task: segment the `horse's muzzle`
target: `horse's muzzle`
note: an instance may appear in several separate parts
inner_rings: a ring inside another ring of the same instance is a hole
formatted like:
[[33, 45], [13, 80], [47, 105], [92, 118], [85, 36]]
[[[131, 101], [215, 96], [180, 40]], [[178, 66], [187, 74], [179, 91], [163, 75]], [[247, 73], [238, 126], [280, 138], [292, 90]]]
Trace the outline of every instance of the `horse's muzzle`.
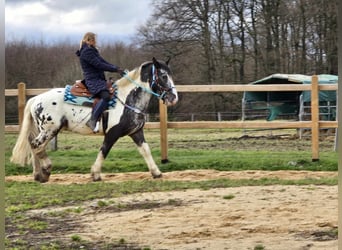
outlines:
[[174, 89], [171, 90], [171, 91], [167, 93], [163, 99], [165, 105], [170, 106], [171, 106], [175, 105], [178, 101], [178, 95], [176, 90]]

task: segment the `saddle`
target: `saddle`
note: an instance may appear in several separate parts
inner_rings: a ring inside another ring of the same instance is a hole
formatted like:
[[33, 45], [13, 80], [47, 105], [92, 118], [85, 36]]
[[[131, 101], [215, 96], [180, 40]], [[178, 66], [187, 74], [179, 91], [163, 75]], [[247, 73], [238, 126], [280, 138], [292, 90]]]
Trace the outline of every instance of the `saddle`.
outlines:
[[[72, 85], [66, 85], [65, 89], [64, 98], [64, 102], [74, 105], [82, 106], [91, 107], [95, 106], [96, 104], [100, 99], [101, 98], [94, 97], [89, 91], [84, 81], [78, 80]], [[108, 103], [108, 109], [113, 108], [116, 106], [117, 98], [117, 86], [111, 79], [107, 81], [107, 87], [109, 91], [110, 95], [110, 100]]]
[[[71, 94], [75, 96], [86, 97], [93, 97], [93, 96], [89, 91], [86, 85], [85, 80], [76, 80], [75, 84], [71, 86], [70, 91]], [[110, 78], [107, 82], [107, 88], [110, 94], [110, 95], [112, 99], [115, 93], [116, 89], [116, 88], [113, 87], [113, 80], [111, 79]], [[96, 98], [94, 99], [98, 99], [100, 98]]]

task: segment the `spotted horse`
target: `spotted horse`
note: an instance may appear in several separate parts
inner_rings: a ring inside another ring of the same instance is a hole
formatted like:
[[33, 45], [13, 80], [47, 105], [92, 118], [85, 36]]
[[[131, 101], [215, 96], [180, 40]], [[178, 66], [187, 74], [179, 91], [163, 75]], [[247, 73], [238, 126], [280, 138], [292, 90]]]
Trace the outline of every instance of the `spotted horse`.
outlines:
[[[102, 145], [95, 161], [91, 167], [91, 173], [93, 181], [101, 181], [101, 169], [104, 161], [112, 147], [120, 137], [126, 136], [130, 136], [137, 146], [138, 150], [145, 160], [150, 172], [154, 178], [160, 178], [162, 174], [152, 157], [150, 149], [148, 144], [145, 140], [143, 128], [145, 123], [145, 116], [151, 97], [155, 96], [162, 100], [166, 106], [170, 106], [175, 105], [178, 100], [178, 95], [172, 77], [169, 62], [160, 61], [153, 58], [152, 61], [146, 62], [129, 72], [116, 82], [116, 102], [115, 107], [106, 111], [108, 120], [105, 127], [101, 119], [99, 133], [104, 136]], [[12, 151], [11, 162], [21, 165], [25, 165], [32, 164], [34, 180], [44, 183], [48, 181], [52, 170], [52, 163], [47, 154], [46, 149], [48, 142], [58, 134], [63, 129], [84, 135], [94, 133], [85, 125], [92, 112], [91, 107], [70, 104], [64, 101], [66, 88], [55, 88], [29, 99], [25, 107], [23, 120], [20, 132], [16, 143]]]

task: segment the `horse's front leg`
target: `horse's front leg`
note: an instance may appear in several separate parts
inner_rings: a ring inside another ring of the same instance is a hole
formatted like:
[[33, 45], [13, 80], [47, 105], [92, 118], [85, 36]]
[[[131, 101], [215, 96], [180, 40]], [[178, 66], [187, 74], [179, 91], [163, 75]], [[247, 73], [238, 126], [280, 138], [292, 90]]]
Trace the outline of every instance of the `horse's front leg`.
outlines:
[[162, 174], [155, 162], [152, 156], [148, 143], [146, 143], [144, 136], [143, 130], [141, 129], [135, 133], [131, 135], [130, 135], [133, 140], [136, 144], [140, 153], [143, 157], [148, 167], [151, 174], [152, 174], [153, 178], [161, 178], [162, 176]]
[[94, 163], [91, 168], [91, 174], [93, 181], [101, 181], [101, 171], [103, 163], [113, 145], [117, 141], [120, 136], [117, 129], [113, 128], [109, 130], [109, 132], [105, 135], [103, 143], [101, 148]]
[[98, 154], [96, 160], [92, 166], [91, 169], [91, 174], [93, 181], [101, 181], [101, 171], [102, 165], [104, 161], [105, 158], [103, 154], [102, 149], [101, 149]]

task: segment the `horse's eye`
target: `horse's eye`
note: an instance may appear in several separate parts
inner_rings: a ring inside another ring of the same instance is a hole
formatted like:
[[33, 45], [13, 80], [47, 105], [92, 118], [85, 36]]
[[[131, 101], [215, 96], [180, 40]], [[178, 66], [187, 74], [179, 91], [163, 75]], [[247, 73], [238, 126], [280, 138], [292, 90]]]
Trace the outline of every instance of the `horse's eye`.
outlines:
[[165, 74], [162, 75], [162, 79], [165, 83], [168, 79], [168, 76]]

